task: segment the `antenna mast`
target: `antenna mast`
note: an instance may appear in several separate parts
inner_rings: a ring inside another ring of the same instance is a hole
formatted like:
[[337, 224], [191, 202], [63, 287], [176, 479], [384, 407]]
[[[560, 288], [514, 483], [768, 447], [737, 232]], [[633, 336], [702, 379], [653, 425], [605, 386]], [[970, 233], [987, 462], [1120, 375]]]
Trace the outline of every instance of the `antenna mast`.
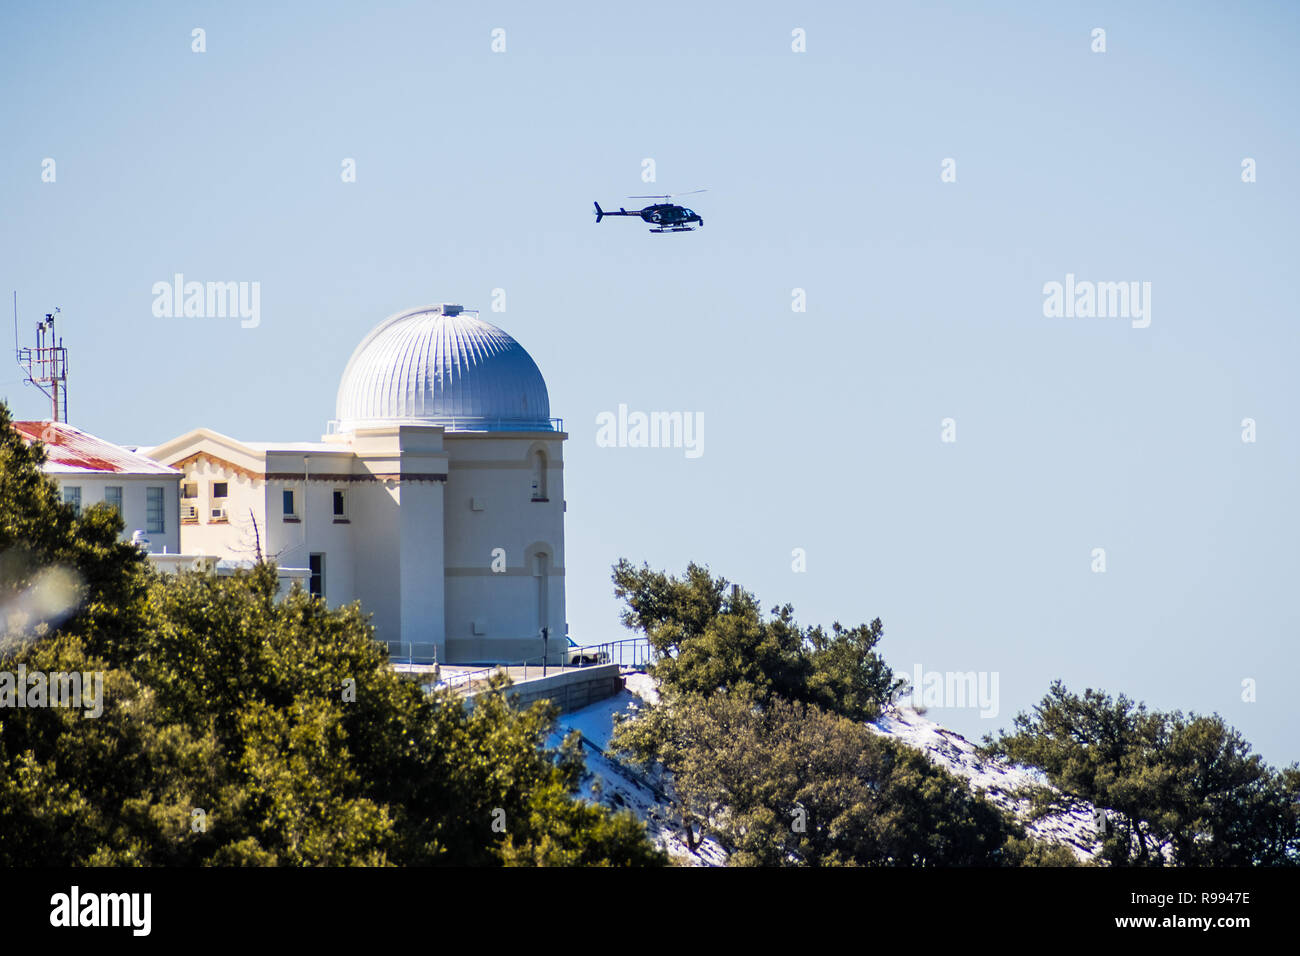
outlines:
[[18, 348], [17, 353], [18, 363], [26, 374], [25, 384], [33, 384], [51, 401], [52, 421], [67, 422], [67, 351], [55, 329], [55, 316], [61, 311], [56, 307], [52, 313], [47, 313], [42, 321], [36, 327], [37, 343], [35, 348]]

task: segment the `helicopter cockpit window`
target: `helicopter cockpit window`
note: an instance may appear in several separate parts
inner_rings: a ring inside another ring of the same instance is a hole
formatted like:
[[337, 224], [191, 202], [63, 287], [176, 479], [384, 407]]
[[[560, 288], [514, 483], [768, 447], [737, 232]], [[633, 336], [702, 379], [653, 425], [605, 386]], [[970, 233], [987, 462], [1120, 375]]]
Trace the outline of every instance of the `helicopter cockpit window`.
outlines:
[[694, 216], [695, 214], [693, 210], [689, 209], [684, 209], [683, 211], [685, 216]]

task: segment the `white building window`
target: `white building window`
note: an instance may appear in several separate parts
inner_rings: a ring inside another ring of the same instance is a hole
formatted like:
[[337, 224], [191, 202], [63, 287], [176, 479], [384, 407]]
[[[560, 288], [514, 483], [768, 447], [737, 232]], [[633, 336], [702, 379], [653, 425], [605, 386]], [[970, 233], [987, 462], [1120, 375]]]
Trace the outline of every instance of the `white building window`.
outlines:
[[105, 486], [104, 501], [120, 515], [123, 515], [123, 490], [122, 486]]
[[71, 505], [75, 514], [80, 516], [81, 510], [81, 488], [78, 486], [65, 486], [63, 489], [63, 501], [67, 504]]
[[146, 532], [151, 533], [165, 533], [165, 489], [161, 487], [147, 487], [146, 492]]
[[310, 574], [308, 584], [309, 593], [317, 597], [324, 598], [325, 590], [325, 553], [313, 553], [309, 555]]
[[282, 509], [283, 517], [287, 520], [297, 520], [298, 516], [296, 505], [297, 504], [295, 491], [291, 489], [286, 489], [282, 491]]
[[340, 489], [334, 489], [332, 494], [333, 512], [333, 517], [336, 522], [342, 522], [347, 520], [346, 499], [346, 494], [344, 490]]
[[546, 474], [546, 457], [544, 451], [538, 450], [531, 453], [531, 497], [533, 501], [547, 501]]

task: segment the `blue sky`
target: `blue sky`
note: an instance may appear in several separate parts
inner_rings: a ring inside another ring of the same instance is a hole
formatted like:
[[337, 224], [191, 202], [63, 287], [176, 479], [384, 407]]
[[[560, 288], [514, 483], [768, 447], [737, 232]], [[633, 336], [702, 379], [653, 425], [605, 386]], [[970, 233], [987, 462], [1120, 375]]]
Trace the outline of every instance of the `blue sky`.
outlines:
[[[57, 305], [71, 358], [70, 420], [110, 440], [151, 445], [202, 424], [247, 440], [309, 440], [323, 433], [346, 358], [367, 330], [395, 311], [442, 300], [480, 308], [535, 356], [565, 427], [569, 630], [582, 643], [620, 636], [608, 568], [620, 555], [677, 571], [696, 559], [811, 623], [885, 621], [885, 654], [897, 670], [998, 671], [1001, 714], [945, 708], [931, 716], [972, 737], [996, 729], [1041, 698], [1052, 679], [1124, 693], [1160, 708], [1223, 714], [1275, 765], [1300, 759], [1295, 697], [1300, 668], [1297, 330], [1298, 6], [1280, 3], [908, 4], [420, 4], [6, 4], [1, 16], [0, 291], [17, 290], [22, 332]], [[180, 272], [190, 279], [261, 282], [261, 323], [153, 317], [151, 286]], [[1078, 279], [1151, 282], [1151, 325], [1043, 316], [1043, 283]], [[618, 408], [703, 413], [705, 453], [596, 446], [596, 415]], [[591, 201], [702, 188], [703, 231], [655, 237], [633, 220], [592, 221]], [[19, 417], [42, 418], [46, 406], [10, 364], [0, 387]], [[940, 421], [956, 419], [957, 442], [940, 442]], [[806, 30], [807, 53], [791, 52], [792, 29]], [[494, 288], [506, 289], [506, 312], [489, 312]], [[956, 160], [957, 182], [940, 182], [943, 159]], [[807, 312], [791, 311], [792, 289], [806, 289]], [[1257, 161], [1257, 183], [1240, 180], [1245, 157]], [[806, 549], [807, 572], [791, 571], [793, 548]], [[341, 182], [343, 159], [356, 159], [357, 182]], [[1241, 442], [1245, 417], [1257, 420], [1257, 442]], [[206, 30], [206, 53], [191, 52], [193, 28]], [[643, 158], [656, 160], [656, 183], [641, 182]], [[506, 30], [506, 52], [491, 52], [492, 29]], [[1091, 52], [1095, 27], [1106, 29], [1106, 53]], [[1106, 573], [1091, 571], [1095, 547], [1106, 548]], [[41, 182], [43, 159], [56, 160], [56, 182]], [[1257, 701], [1242, 701], [1242, 680], [1257, 681]]]

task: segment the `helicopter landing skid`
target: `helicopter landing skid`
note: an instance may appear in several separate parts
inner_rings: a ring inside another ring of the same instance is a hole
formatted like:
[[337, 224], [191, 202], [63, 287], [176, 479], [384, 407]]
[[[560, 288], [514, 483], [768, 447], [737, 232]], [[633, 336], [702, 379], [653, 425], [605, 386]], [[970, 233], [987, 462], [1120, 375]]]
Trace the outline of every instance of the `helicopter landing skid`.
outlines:
[[694, 231], [694, 227], [688, 226], [681, 227], [655, 228], [648, 230], [652, 233], [673, 233]]

